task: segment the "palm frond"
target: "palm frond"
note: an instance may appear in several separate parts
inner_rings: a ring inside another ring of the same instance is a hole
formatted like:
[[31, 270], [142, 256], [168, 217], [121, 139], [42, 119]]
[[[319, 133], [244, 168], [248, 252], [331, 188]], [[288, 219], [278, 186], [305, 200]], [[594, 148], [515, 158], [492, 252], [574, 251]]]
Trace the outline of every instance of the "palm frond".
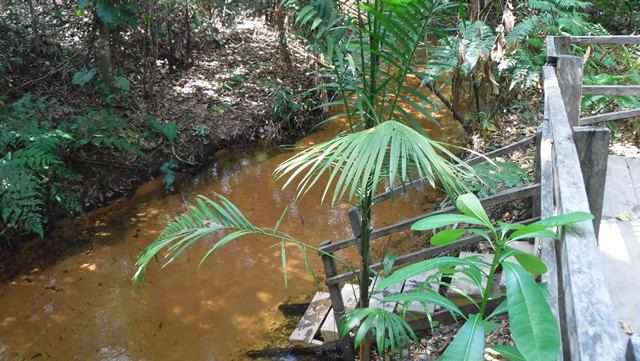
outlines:
[[455, 166], [462, 163], [457, 157], [440, 144], [397, 121], [387, 121], [370, 129], [341, 136], [302, 151], [281, 164], [276, 170], [277, 179], [288, 177], [284, 187], [290, 185], [294, 180], [300, 178], [297, 186], [298, 196], [305, 194], [324, 174], [329, 177], [322, 197], [322, 201], [333, 187], [332, 205], [345, 196], [348, 201], [368, 187], [375, 191], [380, 183], [386, 180], [391, 186], [397, 182], [406, 183], [419, 178], [426, 178], [433, 188], [439, 179], [446, 191], [452, 194], [462, 191], [465, 186], [458, 180], [471, 170], [468, 166]]
[[[221, 195], [216, 194], [216, 200], [200, 195], [196, 201], [196, 205], [189, 205], [188, 211], [176, 217], [161, 233], [140, 255], [136, 263], [136, 271], [133, 277], [134, 282], [144, 282], [146, 270], [150, 262], [158, 257], [162, 250], [166, 250], [164, 257], [166, 260], [162, 266], [164, 268], [189, 248], [207, 236], [216, 235], [220, 237], [203, 256], [198, 266], [199, 267], [214, 253], [227, 244], [247, 235], [261, 236], [276, 239], [280, 244], [282, 265], [285, 278], [285, 286], [287, 282], [285, 244], [294, 244], [300, 252], [305, 262], [305, 267], [317, 284], [317, 280], [313, 268], [307, 257], [307, 251], [311, 250], [325, 254], [316, 247], [297, 241], [285, 233], [278, 231], [286, 213], [286, 209], [272, 229], [255, 226], [246, 218], [234, 204]], [[344, 262], [336, 258], [339, 263], [350, 269]]]
[[402, 351], [409, 348], [411, 339], [416, 342], [417, 338], [414, 332], [405, 319], [393, 312], [378, 308], [359, 308], [345, 314], [342, 319], [340, 331], [341, 337], [345, 337], [349, 332], [358, 327], [354, 344], [357, 348], [369, 332], [374, 337], [380, 354], [390, 351], [392, 355], [401, 355]]

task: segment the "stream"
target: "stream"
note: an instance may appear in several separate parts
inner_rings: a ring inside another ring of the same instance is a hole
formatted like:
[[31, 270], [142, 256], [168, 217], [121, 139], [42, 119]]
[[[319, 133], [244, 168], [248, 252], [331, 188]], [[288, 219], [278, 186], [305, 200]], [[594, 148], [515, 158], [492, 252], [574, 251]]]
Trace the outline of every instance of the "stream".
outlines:
[[[281, 189], [283, 182], [277, 182], [272, 174], [277, 165], [293, 154], [280, 149], [234, 149], [217, 152], [213, 165], [198, 175], [180, 178], [173, 193], [166, 193], [159, 178], [140, 187], [132, 197], [120, 199], [110, 205], [73, 219], [60, 221], [48, 237], [51, 242], [61, 242], [82, 236], [90, 239], [89, 246], [71, 252], [44, 269], [36, 269], [0, 286], [0, 360], [215, 360], [246, 359], [246, 351], [288, 347], [287, 339], [300, 317], [286, 317], [279, 309], [279, 305], [308, 302], [316, 290], [295, 247], [287, 247], [288, 284], [285, 288], [279, 247], [270, 247], [274, 241], [250, 236], [225, 246], [197, 270], [201, 257], [216, 239], [206, 238], [164, 269], [155, 263], [149, 268], [145, 285], [133, 285], [131, 280], [137, 255], [155, 238], [172, 217], [183, 212], [195, 196], [218, 193], [229, 199], [257, 226], [273, 227], [286, 207], [288, 212], [280, 228], [299, 240], [316, 246], [325, 240], [340, 240], [352, 234], [346, 212], [352, 206], [343, 203], [333, 208], [319, 202], [325, 185], [319, 185], [297, 202], [294, 188]], [[374, 208], [374, 228], [429, 211], [442, 197], [431, 189], [419, 192], [411, 191], [390, 201], [383, 202]], [[456, 144], [463, 136], [463, 129], [444, 112], [435, 115], [441, 125], [440, 129], [424, 119], [424, 128], [433, 139]], [[299, 141], [298, 146], [308, 146], [329, 139], [346, 126], [340, 120], [326, 125]], [[317, 271], [322, 273], [320, 257], [310, 252], [310, 260]], [[385, 236], [381, 242], [394, 241]]]

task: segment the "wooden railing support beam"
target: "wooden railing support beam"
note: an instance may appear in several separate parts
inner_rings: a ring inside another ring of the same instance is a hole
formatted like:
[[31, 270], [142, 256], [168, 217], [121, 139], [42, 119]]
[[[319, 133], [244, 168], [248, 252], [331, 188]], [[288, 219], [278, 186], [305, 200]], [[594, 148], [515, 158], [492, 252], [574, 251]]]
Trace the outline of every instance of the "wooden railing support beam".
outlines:
[[[598, 360], [622, 360], [624, 355], [624, 341], [618, 325], [611, 312], [613, 303], [600, 267], [602, 256], [598, 248], [592, 222], [582, 222], [561, 228], [561, 238], [558, 242], [558, 264], [560, 278], [559, 299], [560, 310], [564, 313], [564, 321], [561, 325], [564, 332], [563, 346], [568, 348], [568, 359], [573, 361]], [[573, 140], [573, 132], [567, 116], [555, 69], [551, 66], [544, 66], [544, 70], [545, 111], [553, 144], [553, 172], [558, 213], [563, 214], [578, 211], [589, 211], [589, 205], [584, 182], [581, 172], [575, 173], [581, 164]]]
[[[338, 330], [340, 330], [342, 319], [345, 313], [345, 308], [339, 283], [328, 285], [329, 292], [332, 305], [332, 311], [334, 314]], [[343, 359], [349, 361], [355, 361], [355, 353], [353, 345], [353, 340], [349, 336], [342, 338], [338, 342]], [[321, 254], [321, 256], [326, 277], [328, 279], [337, 275], [338, 273], [336, 262], [334, 258], [329, 256], [334, 254], [330, 252], [330, 255], [324, 254]], [[320, 247], [329, 245], [332, 241], [325, 241], [320, 246]]]
[[580, 163], [586, 191], [591, 212], [595, 217], [593, 221], [595, 235], [598, 240], [599, 237], [599, 231], [602, 214], [608, 155], [608, 150], [610, 141], [611, 133], [609, 129], [605, 127], [576, 127], [574, 130], [574, 140]]
[[559, 55], [556, 67], [556, 71], [557, 77], [569, 122], [573, 126], [577, 126], [579, 122], [581, 107], [583, 72], [584, 61], [582, 57], [565, 55]]

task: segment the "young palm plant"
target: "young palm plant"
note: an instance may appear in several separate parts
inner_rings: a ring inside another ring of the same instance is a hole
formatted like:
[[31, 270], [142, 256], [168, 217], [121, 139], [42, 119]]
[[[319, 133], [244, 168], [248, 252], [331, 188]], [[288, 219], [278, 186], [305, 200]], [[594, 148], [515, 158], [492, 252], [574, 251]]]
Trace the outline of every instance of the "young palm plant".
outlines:
[[[418, 231], [428, 231], [465, 223], [471, 228], [454, 228], [441, 230], [431, 237], [430, 242], [437, 246], [452, 243], [466, 234], [480, 235], [493, 249], [493, 258], [490, 263], [477, 256], [464, 258], [442, 257], [428, 259], [397, 270], [377, 283], [376, 289], [383, 290], [388, 287], [429, 271], [434, 271], [433, 275], [422, 283], [418, 291], [391, 295], [381, 299], [382, 303], [400, 303], [404, 307], [412, 302], [420, 302], [429, 315], [428, 304], [433, 304], [450, 311], [453, 316], [465, 319], [464, 324], [439, 360], [472, 361], [482, 361], [485, 348], [490, 348], [510, 360], [545, 361], [557, 360], [560, 350], [560, 331], [547, 299], [549, 293], [545, 284], [537, 284], [531, 274], [539, 275], [548, 271], [546, 266], [538, 257], [509, 246], [515, 241], [539, 237], [553, 239], [559, 238], [553, 228], [590, 220], [594, 217], [590, 213], [577, 212], [551, 217], [526, 225], [498, 222], [497, 226], [492, 224], [478, 199], [472, 194], [464, 194], [457, 198], [456, 207], [461, 214], [443, 214], [425, 218], [413, 224], [412, 229]], [[408, 324], [392, 312], [378, 308], [356, 309], [346, 314], [340, 332], [344, 336], [359, 326], [355, 340], [356, 345], [364, 340], [364, 335], [370, 333], [374, 335], [380, 352], [400, 353], [415, 336]], [[461, 290], [455, 290], [477, 307], [477, 312], [467, 316], [455, 304], [431, 288], [440, 284], [433, 281], [445, 275], [459, 277], [481, 289], [481, 301], [477, 302]], [[491, 321], [492, 317], [508, 312], [511, 335], [516, 345], [485, 345], [485, 335], [501, 326]], [[492, 293], [494, 277], [500, 267], [506, 278], [506, 294]], [[488, 301], [505, 295], [507, 299], [490, 313], [488, 307]]]
[[[463, 193], [464, 187], [460, 179], [472, 171], [442, 144], [428, 138], [420, 125], [410, 112], [399, 106], [399, 101], [436, 122], [424, 108], [431, 103], [425, 95], [404, 85], [407, 77], [411, 75], [416, 52], [427, 32], [438, 19], [436, 15], [450, 6], [448, 1], [406, 0], [357, 1], [343, 12], [336, 10], [328, 0], [312, 0], [311, 4], [300, 9], [298, 22], [316, 34], [318, 48], [324, 51], [328, 62], [323, 74], [328, 81], [321, 87], [335, 92], [340, 99], [323, 105], [327, 107], [342, 105], [344, 112], [327, 120], [345, 117], [350, 126], [348, 131], [327, 142], [306, 149], [280, 165], [275, 172], [279, 179], [288, 178], [284, 187], [297, 182], [298, 195], [303, 195], [324, 177], [328, 177], [323, 198], [331, 193], [331, 205], [341, 201], [355, 201], [361, 207], [360, 266], [359, 282], [360, 286], [359, 307], [368, 307], [371, 278], [369, 271], [369, 247], [373, 198], [383, 185], [392, 187], [424, 177], [435, 188], [438, 184], [451, 195]], [[197, 205], [190, 207], [188, 213], [178, 218], [144, 251], [137, 264], [136, 280], [142, 278], [147, 265], [161, 250], [168, 248], [168, 263], [205, 236], [221, 231], [227, 231], [228, 235], [218, 241], [203, 257], [203, 261], [222, 246], [247, 234], [257, 234], [278, 239], [282, 244], [282, 263], [286, 271], [285, 243], [295, 243], [306, 259], [307, 249], [318, 250], [313, 246], [296, 241], [278, 229], [280, 222], [272, 229], [260, 228], [250, 223], [235, 206], [223, 198], [216, 201], [201, 196]], [[370, 345], [365, 340], [361, 348], [361, 359], [367, 359]], [[408, 94], [421, 100], [419, 104], [410, 99]]]

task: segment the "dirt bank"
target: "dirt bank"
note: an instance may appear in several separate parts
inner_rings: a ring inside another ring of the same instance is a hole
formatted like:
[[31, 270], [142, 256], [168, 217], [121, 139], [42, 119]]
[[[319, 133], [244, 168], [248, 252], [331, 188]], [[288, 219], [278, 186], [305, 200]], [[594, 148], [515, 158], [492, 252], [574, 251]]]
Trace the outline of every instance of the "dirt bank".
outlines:
[[[290, 143], [304, 134], [321, 118], [319, 112], [312, 110], [315, 106], [314, 94], [305, 93], [314, 83], [308, 73], [315, 64], [295, 38], [289, 41], [293, 66], [287, 69], [280, 61], [276, 32], [261, 19], [249, 19], [232, 30], [221, 32], [221, 43], [210, 47], [204, 46], [195, 52], [191, 66], [183, 70], [171, 72], [161, 66], [159, 78], [152, 96], [145, 98], [143, 88], [135, 80], [135, 67], [130, 68], [131, 90], [115, 95], [114, 110], [128, 126], [127, 134], [120, 135], [140, 149], [141, 154], [135, 154], [108, 147], [87, 147], [77, 151], [72, 151], [64, 158], [70, 169], [82, 177], [68, 185], [71, 191], [79, 196], [85, 211], [107, 205], [119, 197], [132, 195], [137, 187], [163, 174], [163, 164], [172, 163], [176, 173], [195, 173], [211, 163], [214, 155], [218, 150], [258, 145], [267, 147]], [[65, 110], [58, 115], [62, 117], [101, 107], [101, 95], [72, 85], [61, 85], [61, 79], [53, 77], [37, 81], [28, 91], [36, 98], [44, 97], [54, 104], [64, 104]], [[19, 253], [32, 236], [28, 234], [18, 234], [7, 229], [0, 236], [0, 268], [5, 275], [15, 273], [5, 267], [11, 254]], [[175, 124], [177, 135], [172, 143], [152, 126], [150, 116], [163, 124]], [[12, 81], [25, 83], [39, 74], [36, 68], [13, 77]], [[49, 228], [65, 216], [60, 210], [52, 208], [47, 215]], [[158, 192], [168, 191], [159, 187]]]

